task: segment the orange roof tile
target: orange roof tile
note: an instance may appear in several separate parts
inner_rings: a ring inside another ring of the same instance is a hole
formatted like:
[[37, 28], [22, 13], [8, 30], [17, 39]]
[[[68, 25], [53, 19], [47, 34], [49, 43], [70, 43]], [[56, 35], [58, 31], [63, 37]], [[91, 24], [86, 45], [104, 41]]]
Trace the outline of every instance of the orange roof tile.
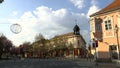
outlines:
[[71, 36], [74, 35], [73, 32], [69, 32], [71, 33], [68, 33], [56, 36], [57, 37], [67, 36]]
[[[53, 37], [56, 38], [63, 37], [74, 36], [74, 33], [72, 32], [64, 34], [63, 34]], [[80, 38], [81, 36], [81, 38], [86, 45], [86, 42], [82, 35], [79, 35]]]
[[91, 15], [90, 16], [90, 17], [93, 16], [102, 14], [108, 12], [120, 9], [120, 0], [114, 0], [113, 2], [106, 7], [99, 11]]

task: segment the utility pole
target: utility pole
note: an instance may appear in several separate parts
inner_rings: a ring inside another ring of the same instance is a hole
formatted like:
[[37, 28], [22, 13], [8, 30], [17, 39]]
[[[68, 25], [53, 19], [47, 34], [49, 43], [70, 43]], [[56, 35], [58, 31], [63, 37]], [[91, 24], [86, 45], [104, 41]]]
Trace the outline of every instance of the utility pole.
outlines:
[[120, 59], [119, 54], [120, 49], [119, 48], [119, 41], [118, 34], [119, 28], [116, 24], [115, 27], [115, 29], [117, 41], [118, 50], [117, 48], [118, 52], [118, 61]]
[[98, 46], [97, 40], [93, 39], [93, 42], [95, 50], [95, 63], [96, 61], [95, 65], [98, 66], [97, 59], [97, 49], [96, 49]]

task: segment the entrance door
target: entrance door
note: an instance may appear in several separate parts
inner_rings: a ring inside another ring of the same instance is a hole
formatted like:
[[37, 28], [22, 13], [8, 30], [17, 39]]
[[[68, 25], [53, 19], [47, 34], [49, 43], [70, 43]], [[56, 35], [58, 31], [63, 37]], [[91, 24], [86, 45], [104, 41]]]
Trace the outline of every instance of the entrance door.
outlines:
[[111, 59], [118, 59], [117, 46], [118, 45], [110, 45], [109, 48]]

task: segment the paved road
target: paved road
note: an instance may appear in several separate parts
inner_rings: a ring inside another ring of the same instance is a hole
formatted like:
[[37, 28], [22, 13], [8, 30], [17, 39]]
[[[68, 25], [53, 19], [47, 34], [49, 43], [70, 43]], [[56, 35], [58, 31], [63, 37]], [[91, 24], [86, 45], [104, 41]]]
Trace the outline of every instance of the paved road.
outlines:
[[49, 59], [25, 59], [23, 60], [4, 60], [0, 61], [0, 68], [78, 68], [79, 67], [77, 63], [73, 62], [70, 60], [63, 60]]
[[75, 61], [79, 66], [81, 68], [83, 65], [83, 68], [120, 68], [120, 65], [118, 65], [115, 63], [97, 63], [97, 66], [93, 59], [92, 61], [84, 59], [79, 59], [79, 61]]
[[113, 64], [99, 63], [98, 67], [97, 65], [96, 67], [94, 62], [92, 62], [84, 60], [77, 60], [77, 61], [65, 59], [66, 60], [61, 59], [57, 60], [59, 59], [28, 59], [20, 60], [16, 59], [18, 60], [0, 60], [0, 68], [119, 68], [117, 67]]

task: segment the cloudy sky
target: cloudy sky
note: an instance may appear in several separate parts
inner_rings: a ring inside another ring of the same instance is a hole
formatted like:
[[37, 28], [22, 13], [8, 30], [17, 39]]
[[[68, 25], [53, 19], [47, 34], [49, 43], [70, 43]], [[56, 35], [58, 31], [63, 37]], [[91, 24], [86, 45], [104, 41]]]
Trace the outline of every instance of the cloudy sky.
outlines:
[[[58, 35], [71, 32], [73, 31], [73, 28], [76, 23], [75, 20], [77, 20], [77, 24], [78, 24], [80, 28], [80, 32], [83, 36], [88, 44], [89, 42], [89, 22], [88, 24], [89, 19], [89, 15], [93, 13], [98, 11], [106, 6], [112, 2], [114, 0], [6, 0], [1, 4], [0, 5], [0, 33], [2, 33], [6, 36], [17, 46], [18, 46], [24, 42], [26, 41], [30, 41], [30, 42], [34, 41], [34, 37], [38, 34], [40, 33], [44, 35], [46, 39], [47, 37], [48, 39], [53, 37], [56, 35]], [[10, 29], [10, 26], [15, 23], [20, 24], [22, 28], [22, 30], [20, 33], [16, 34], [12, 33]]]

